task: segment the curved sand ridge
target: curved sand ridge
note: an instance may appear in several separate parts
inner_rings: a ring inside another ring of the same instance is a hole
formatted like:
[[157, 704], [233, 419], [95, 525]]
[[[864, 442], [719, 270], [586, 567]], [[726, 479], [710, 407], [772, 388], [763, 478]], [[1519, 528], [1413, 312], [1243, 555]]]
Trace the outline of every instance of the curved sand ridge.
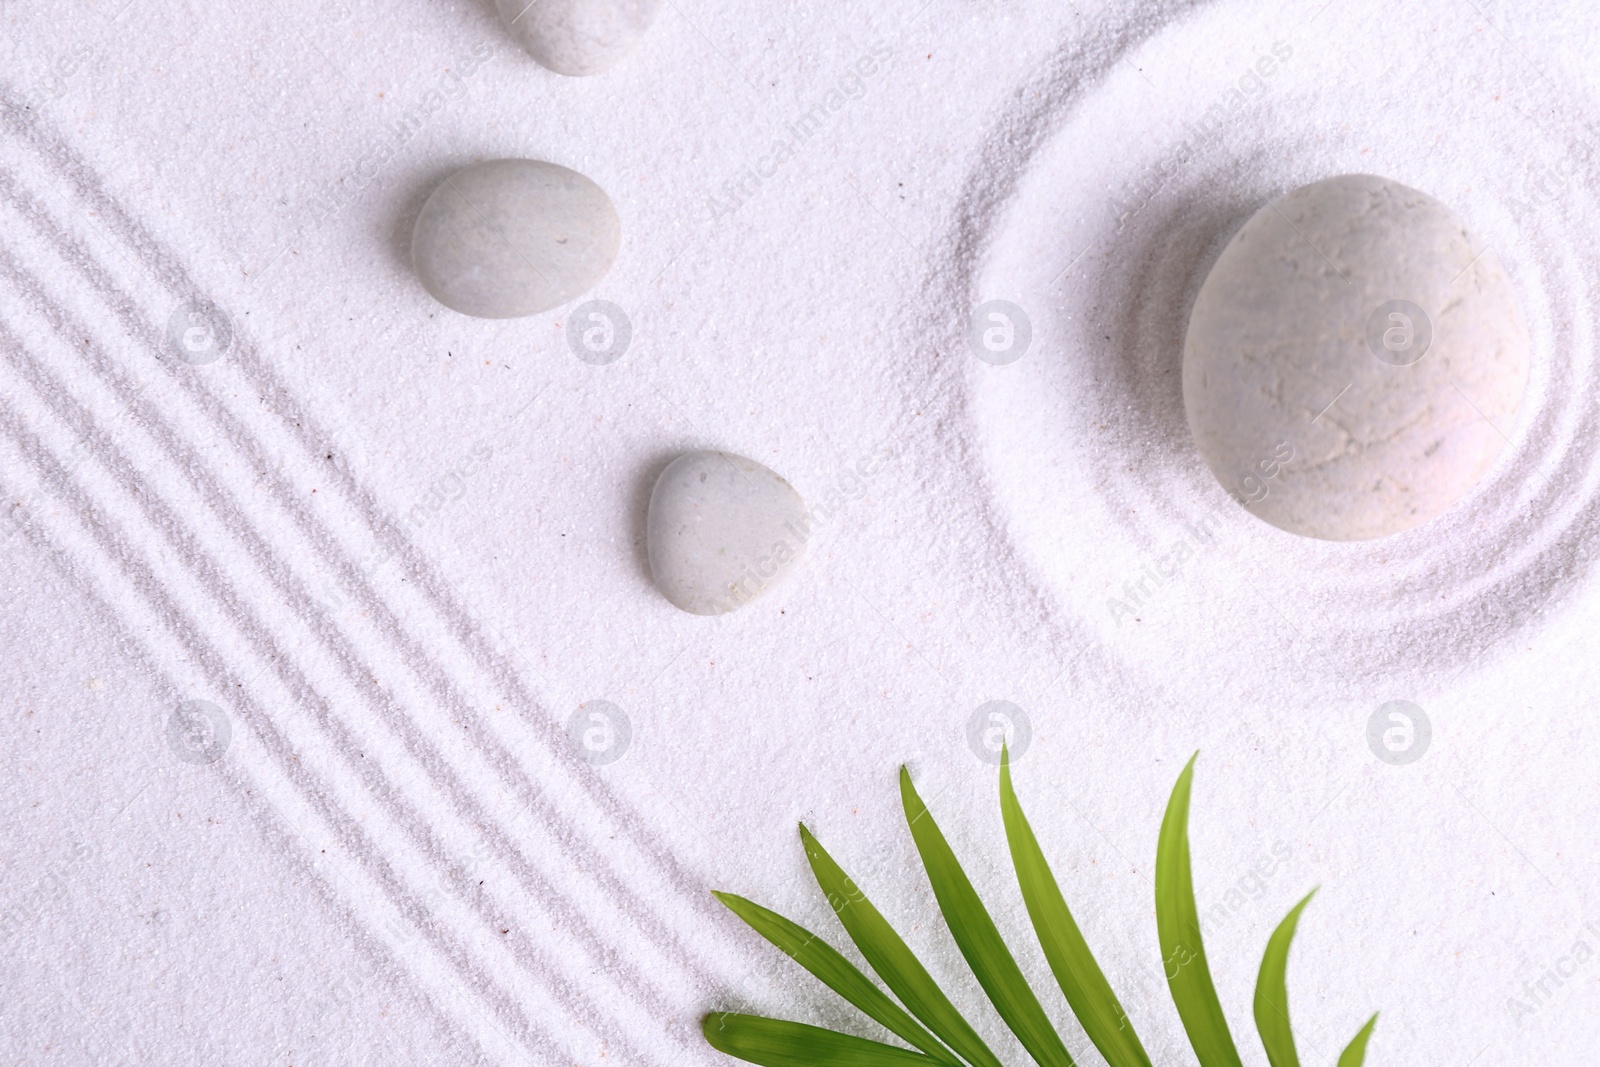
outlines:
[[[1513, 50], [1486, 43], [1471, 25], [1423, 31], [1393, 24], [1379, 4], [1350, 2], [1327, 14], [1284, 13], [1269, 21], [1247, 5], [1225, 4], [1149, 17], [1110, 41], [1097, 79], [1082, 81], [1083, 56], [1045, 73], [1000, 125], [951, 237], [958, 266], [929, 285], [945, 310], [1007, 300], [1025, 314], [1032, 337], [1023, 358], [1000, 367], [971, 358], [966, 323], [942, 318], [943, 353], [966, 379], [970, 414], [995, 502], [1013, 539], [1081, 637], [1146, 679], [1179, 677], [1236, 694], [1256, 684], [1314, 694], [1355, 688], [1448, 685], [1590, 578], [1589, 556], [1600, 515], [1600, 412], [1593, 326], [1583, 313], [1600, 295], [1600, 254], [1579, 239], [1600, 214], [1577, 160], [1600, 139], [1585, 92], [1553, 63], [1532, 79]], [[1284, 533], [1246, 514], [1209, 475], [1185, 423], [1181, 389], [1182, 345], [1190, 306], [1213, 261], [1238, 227], [1272, 197], [1321, 177], [1356, 172], [1383, 174], [1450, 203], [1507, 269], [1534, 346], [1529, 388], [1502, 455], [1475, 491], [1440, 517], [1412, 531], [1368, 542], [1328, 543]], [[1446, 57], [1458, 91], [1439, 90]]]

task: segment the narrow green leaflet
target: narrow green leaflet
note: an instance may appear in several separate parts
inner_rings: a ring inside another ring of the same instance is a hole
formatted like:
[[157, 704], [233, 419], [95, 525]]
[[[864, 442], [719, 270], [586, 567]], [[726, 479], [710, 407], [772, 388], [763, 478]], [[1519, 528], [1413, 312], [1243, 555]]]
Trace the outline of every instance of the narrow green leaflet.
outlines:
[[703, 1018], [702, 1029], [708, 1042], [721, 1052], [764, 1067], [927, 1067], [928, 1058], [919, 1053], [865, 1039], [799, 1023], [734, 1013], [711, 1013]]
[[1374, 1013], [1341, 1054], [1336, 1067], [1362, 1067], [1364, 1059], [1366, 1048], [1378, 1018], [1378, 1014]]
[[904, 811], [943, 916], [964, 957], [1003, 1019], [1040, 1067], [1073, 1067], [1073, 1061], [1000, 936], [990, 916], [913, 785], [908, 771], [902, 766], [900, 784]]
[[1160, 832], [1155, 871], [1157, 925], [1165, 971], [1172, 997], [1201, 1067], [1241, 1067], [1239, 1056], [1228, 1027], [1206, 962], [1193, 892], [1187, 832], [1187, 821], [1195, 754], [1182, 772], [1171, 795]]
[[1012, 787], [1008, 753], [1003, 748], [1000, 777], [1001, 805], [1010, 851], [1025, 904], [1049, 965], [1075, 1015], [1110, 1067], [1151, 1067], [1150, 1061], [1073, 918]]
[[821, 938], [774, 912], [741, 896], [715, 891], [714, 896], [759, 933], [846, 1000], [899, 1037], [950, 1067], [960, 1067], [956, 1057], [854, 966]]
[[904, 1005], [936, 1036], [974, 1067], [1001, 1067], [1000, 1062], [964, 1019], [892, 927], [803, 825], [799, 829], [809, 862], [820, 887], [863, 956]]
[[1260, 967], [1254, 999], [1254, 1018], [1271, 1067], [1300, 1067], [1289, 1018], [1286, 976], [1288, 953], [1301, 913], [1316, 893], [1314, 888], [1284, 918], [1270, 938]]

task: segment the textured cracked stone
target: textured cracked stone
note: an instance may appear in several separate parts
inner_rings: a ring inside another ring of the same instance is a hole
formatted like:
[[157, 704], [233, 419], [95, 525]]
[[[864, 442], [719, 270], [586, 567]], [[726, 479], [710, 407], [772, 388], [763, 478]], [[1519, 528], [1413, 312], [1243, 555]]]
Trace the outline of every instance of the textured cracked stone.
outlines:
[[503, 21], [533, 58], [547, 68], [560, 74], [578, 76], [594, 75], [609, 69], [630, 51], [652, 24], [661, 0], [495, 0]]
[[511, 318], [539, 313], [564, 304], [594, 287], [615, 259], [620, 243], [620, 221], [610, 199], [600, 187], [580, 173], [552, 163], [521, 159], [503, 159], [474, 164], [451, 175], [428, 197], [415, 224], [412, 239], [412, 263], [425, 289], [443, 304], [465, 314], [487, 318]]
[[669, 601], [687, 612], [709, 616], [733, 611], [773, 588], [795, 568], [805, 556], [811, 533], [808, 509], [798, 492], [781, 476], [753, 460], [721, 451], [695, 451], [676, 458], [659, 476], [648, 504], [647, 547], [653, 579]]
[[1207, 465], [1226, 489], [1258, 517], [1292, 533], [1347, 541], [1385, 536], [1428, 522], [1468, 494], [1491, 466], [1513, 434], [1529, 371], [1530, 345], [1510, 282], [1495, 258], [1444, 203], [1399, 183], [1369, 175], [1343, 175], [1298, 188], [1261, 208], [1229, 242], [1200, 288], [1188, 325], [1183, 358], [1183, 395], [1189, 426]]

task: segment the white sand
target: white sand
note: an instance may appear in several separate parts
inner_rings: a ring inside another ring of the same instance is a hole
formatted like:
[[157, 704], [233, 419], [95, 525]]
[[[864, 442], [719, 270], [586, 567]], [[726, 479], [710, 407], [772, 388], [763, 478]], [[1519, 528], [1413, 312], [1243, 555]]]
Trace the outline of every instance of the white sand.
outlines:
[[[637, 52], [602, 78], [562, 80], [519, 53], [489, 4], [180, 7], [114, 0], [67, 30], [51, 9], [6, 10], [3, 80], [42, 114], [0, 139], [0, 476], [19, 528], [5, 543], [6, 750], [1, 1060], [55, 1063], [718, 1063], [695, 1032], [704, 1010], [743, 1007], [873, 1034], [851, 1011], [713, 906], [706, 888], [739, 890], [841, 940], [806, 873], [793, 825], [804, 817], [924, 956], [1008, 1063], [1023, 1063], [939, 925], [897, 811], [893, 769], [906, 761], [1030, 974], [1049, 982], [1003, 857], [992, 768], [967, 749], [967, 717], [986, 700], [1014, 701], [1033, 724], [1017, 785], [1089, 938], [1153, 1054], [1182, 1040], [1159, 970], [1149, 876], [1162, 804], [1182, 761], [1201, 748], [1191, 839], [1212, 967], [1247, 1064], [1265, 1063], [1248, 1014], [1260, 949], [1281, 914], [1314, 884], [1288, 975], [1305, 1063], [1326, 1063], [1372, 1009], [1382, 1009], [1370, 1064], [1589, 1063], [1599, 1035], [1600, 952], [1596, 855], [1593, 535], [1600, 492], [1594, 353], [1596, 174], [1599, 19], [1583, 6], [1131, 5], [668, 6]], [[1536, 362], [1523, 421], [1480, 492], [1436, 523], [1384, 542], [1340, 546], [1293, 538], [1236, 512], [1187, 440], [1177, 376], [1187, 302], [1231, 229], [1276, 192], [1352, 169], [1384, 174], [1446, 200], [1495, 248], [1528, 312]], [[405, 262], [414, 213], [440, 178], [474, 158], [542, 157], [592, 176], [623, 216], [623, 251], [595, 295], [626, 309], [634, 337], [622, 360], [594, 366], [569, 353], [564, 314], [486, 323], [439, 309]], [[641, 535], [653, 476], [684, 448], [725, 448], [772, 466], [813, 502], [817, 542], [803, 571], [748, 610], [713, 620], [679, 613], [650, 586]], [[1009, 367], [979, 363], [965, 346], [967, 310], [995, 298], [1028, 310], [1033, 348]], [[225, 358], [195, 367], [158, 353], [175, 309], [200, 298], [225, 310], [235, 337]], [[171, 707], [210, 699], [232, 716], [231, 746], [213, 765], [180, 762], [165, 745]], [[1368, 717], [1393, 698], [1424, 707], [1434, 738], [1418, 762], [1390, 767], [1366, 748]], [[629, 716], [630, 748], [612, 763], [583, 763], [566, 732], [577, 705], [604, 699]], [[1188, 538], [1191, 554], [1129, 621], [1106, 605]], [[1278, 41], [1293, 51], [1235, 108], [1227, 95]], [[1044, 1000], [1083, 1063], [1096, 1059], [1054, 994]], [[1192, 134], [1213, 104], [1228, 114], [1214, 134]]]

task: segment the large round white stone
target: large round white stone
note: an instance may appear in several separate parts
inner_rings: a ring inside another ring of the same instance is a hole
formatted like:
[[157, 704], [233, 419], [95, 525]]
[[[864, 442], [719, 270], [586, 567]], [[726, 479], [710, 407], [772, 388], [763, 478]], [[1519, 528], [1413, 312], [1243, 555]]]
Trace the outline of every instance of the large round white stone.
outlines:
[[770, 590], [802, 560], [812, 535], [807, 507], [798, 492], [778, 474], [751, 459], [716, 451], [696, 451], [678, 457], [660, 474], [650, 497], [647, 520], [647, 547], [653, 578], [667, 599], [683, 610], [703, 616], [731, 612]]
[[1262, 207], [1234, 236], [1206, 277], [1190, 315], [1183, 358], [1183, 393], [1188, 422], [1204, 459], [1223, 486], [1255, 515], [1285, 530], [1322, 539], [1347, 540], [1381, 537], [1417, 526], [1440, 514], [1472, 489], [1511, 438], [1528, 376], [1530, 346], [1511, 285], [1494, 256], [1444, 204], [1421, 192], [1375, 175], [1344, 175], [1301, 187]]
[[428, 197], [413, 228], [412, 263], [424, 287], [440, 302], [464, 314], [487, 318], [508, 318], [536, 314], [568, 302], [595, 286], [614, 261], [620, 242], [620, 222], [613, 204], [601, 188], [582, 174], [554, 163], [508, 158], [471, 165], [451, 175]]
[[495, 0], [502, 20], [528, 51], [542, 66], [564, 75], [585, 76], [599, 73], [615, 65], [648, 29], [660, 7], [660, 0]]

